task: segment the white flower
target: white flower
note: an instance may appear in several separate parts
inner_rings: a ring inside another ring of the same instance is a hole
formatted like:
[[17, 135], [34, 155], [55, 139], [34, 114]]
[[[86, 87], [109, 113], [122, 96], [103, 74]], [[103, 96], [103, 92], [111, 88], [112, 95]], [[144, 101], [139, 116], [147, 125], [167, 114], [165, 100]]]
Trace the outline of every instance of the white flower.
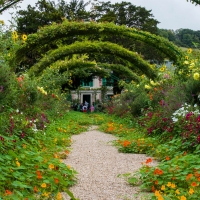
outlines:
[[16, 111], [18, 114], [19, 110], [19, 109], [17, 109]]

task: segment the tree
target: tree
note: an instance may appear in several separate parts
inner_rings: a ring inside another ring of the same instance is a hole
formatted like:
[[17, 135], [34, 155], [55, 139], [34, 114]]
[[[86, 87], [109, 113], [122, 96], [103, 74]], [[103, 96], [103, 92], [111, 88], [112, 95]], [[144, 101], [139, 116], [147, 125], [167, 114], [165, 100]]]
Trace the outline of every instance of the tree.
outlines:
[[[189, 1], [196, 4], [196, 5], [200, 5], [200, 0], [191, 0]], [[188, 3], [188, 0], [187, 1]]]
[[0, 0], [0, 14], [4, 11], [14, 6], [18, 3], [24, 0]]
[[89, 14], [87, 10], [85, 9], [88, 4], [83, 2], [85, 1], [81, 0], [71, 0], [68, 5], [64, 0], [60, 0], [57, 4], [53, 1], [47, 0], [39, 0], [35, 5], [33, 8], [31, 5], [28, 5], [27, 9], [18, 11], [16, 16], [15, 18], [17, 25], [17, 31], [20, 33], [24, 33], [28, 34], [37, 32], [38, 29], [46, 25], [49, 25], [55, 22], [56, 23], [61, 23], [63, 20], [65, 18], [69, 20], [75, 21], [76, 20], [88, 20]]

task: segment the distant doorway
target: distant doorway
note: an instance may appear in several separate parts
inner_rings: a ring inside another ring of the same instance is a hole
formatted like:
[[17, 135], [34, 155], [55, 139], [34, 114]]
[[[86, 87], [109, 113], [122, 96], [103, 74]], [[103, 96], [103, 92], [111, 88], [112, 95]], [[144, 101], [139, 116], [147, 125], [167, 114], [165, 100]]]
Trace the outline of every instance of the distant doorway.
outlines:
[[83, 95], [83, 104], [84, 104], [86, 100], [89, 104], [89, 108], [91, 105], [91, 95]]

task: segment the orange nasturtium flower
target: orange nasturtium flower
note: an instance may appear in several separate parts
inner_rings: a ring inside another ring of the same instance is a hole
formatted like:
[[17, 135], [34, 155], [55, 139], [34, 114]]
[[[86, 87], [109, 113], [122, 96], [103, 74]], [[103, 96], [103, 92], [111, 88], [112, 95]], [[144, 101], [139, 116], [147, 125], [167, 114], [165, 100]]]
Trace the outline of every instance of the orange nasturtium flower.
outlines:
[[125, 140], [123, 144], [124, 147], [126, 147], [131, 144], [131, 142], [127, 140]]
[[154, 170], [154, 175], [162, 175], [163, 173], [163, 171], [157, 168]]
[[35, 185], [34, 187], [34, 192], [37, 193], [38, 191], [38, 189]]
[[59, 183], [59, 179], [58, 178], [54, 178], [55, 183], [58, 184]]
[[5, 195], [11, 195], [13, 193], [9, 190], [5, 190]]
[[193, 182], [192, 181], [191, 186], [196, 187], [197, 185], [197, 183], [196, 182]]
[[186, 178], [186, 181], [190, 179], [193, 175], [194, 174], [188, 174]]
[[170, 159], [169, 155], [168, 157], [167, 155], [166, 160], [169, 161]]
[[150, 163], [151, 161], [152, 163], [152, 158], [148, 158], [146, 161], [146, 164]]
[[154, 182], [156, 186], [157, 184], [158, 186], [158, 180], [157, 180]]

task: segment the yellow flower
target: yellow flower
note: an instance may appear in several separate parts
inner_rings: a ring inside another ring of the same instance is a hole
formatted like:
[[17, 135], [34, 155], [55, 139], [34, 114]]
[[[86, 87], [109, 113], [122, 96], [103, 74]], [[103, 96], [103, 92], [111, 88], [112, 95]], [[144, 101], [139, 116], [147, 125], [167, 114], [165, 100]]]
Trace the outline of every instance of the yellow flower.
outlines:
[[157, 84], [152, 80], [150, 80], [150, 84], [154, 86]]
[[27, 40], [27, 35], [25, 34], [22, 35], [22, 40], [25, 41]]
[[171, 182], [168, 182], [167, 186], [170, 187], [172, 185]]
[[179, 72], [177, 72], [181, 75], [183, 72], [183, 70], [179, 70]]
[[176, 186], [173, 182], [171, 185], [171, 188], [175, 188]]
[[194, 65], [190, 65], [189, 68], [191, 71], [194, 67]]
[[154, 194], [156, 194], [154, 195], [158, 197], [159, 195], [160, 197], [160, 193], [157, 189]]
[[18, 167], [20, 167], [20, 165], [19, 161], [16, 161], [17, 168]]
[[181, 196], [180, 200], [187, 200], [185, 196]]
[[199, 80], [199, 73], [196, 72], [196, 74], [195, 72], [193, 76], [194, 80]]
[[42, 196], [49, 197], [49, 193], [45, 192], [42, 194]]
[[184, 64], [189, 64], [189, 62], [188, 61], [184, 61]]
[[5, 25], [4, 20], [0, 20], [0, 24], [4, 25], [4, 23]]
[[62, 196], [60, 192], [59, 191], [56, 197], [56, 200], [61, 200], [62, 198]]
[[18, 38], [18, 35], [16, 31], [15, 30], [12, 34], [12, 37], [14, 40]]
[[151, 86], [147, 85], [145, 85], [145, 89], [151, 89]]
[[192, 53], [192, 49], [190, 47], [187, 51], [187, 53], [190, 53], [188, 54]]
[[163, 185], [162, 184], [161, 190], [165, 190], [165, 186]]
[[141, 78], [145, 78], [145, 75], [142, 75]]
[[42, 183], [41, 186], [42, 188], [46, 188], [46, 183]]
[[50, 169], [54, 169], [54, 165], [52, 164], [50, 164], [49, 167]]
[[195, 191], [191, 188], [190, 187], [189, 193], [191, 196], [194, 192]]
[[187, 56], [185, 56], [185, 59], [188, 60], [190, 58]]
[[160, 195], [159, 197], [158, 195], [158, 200], [164, 200], [164, 198]]
[[177, 194], [180, 194], [179, 190], [178, 189], [174, 192]]
[[166, 71], [165, 70], [164, 66], [163, 68], [162, 66], [159, 70], [162, 72]]

